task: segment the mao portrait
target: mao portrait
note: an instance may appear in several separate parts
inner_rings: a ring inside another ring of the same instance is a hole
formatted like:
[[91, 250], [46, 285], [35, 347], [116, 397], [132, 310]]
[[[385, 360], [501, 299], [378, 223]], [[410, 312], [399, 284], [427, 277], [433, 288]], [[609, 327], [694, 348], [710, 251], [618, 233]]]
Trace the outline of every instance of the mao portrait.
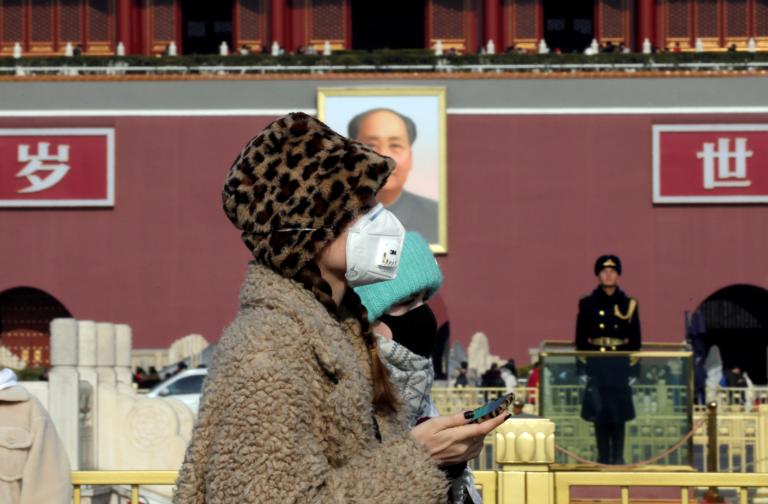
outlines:
[[380, 202], [397, 216], [407, 230], [417, 231], [425, 237], [435, 252], [447, 252], [446, 214], [445, 119], [445, 88], [320, 88], [318, 92], [318, 117], [333, 129], [372, 148], [379, 153], [395, 160], [396, 166], [377, 198]]

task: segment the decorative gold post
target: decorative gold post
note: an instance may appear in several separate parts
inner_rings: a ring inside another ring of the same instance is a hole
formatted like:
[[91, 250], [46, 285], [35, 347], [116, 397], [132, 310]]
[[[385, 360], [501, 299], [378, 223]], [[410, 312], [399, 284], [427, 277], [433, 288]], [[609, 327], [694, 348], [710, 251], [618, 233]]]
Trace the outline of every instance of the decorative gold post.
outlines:
[[[756, 452], [755, 456], [756, 460], [754, 472], [764, 474], [768, 472], [768, 404], [759, 404], [758, 409], [758, 424], [756, 436]], [[768, 504], [768, 488], [762, 487], [758, 488], [753, 500], [753, 504]]]
[[[707, 460], [707, 472], [711, 473], [718, 472], [718, 452], [719, 448], [717, 440], [717, 403], [713, 401], [707, 404], [708, 417], [707, 426], [707, 437], [708, 441]], [[704, 497], [704, 502], [715, 503], [725, 502], [716, 486], [710, 486]]]
[[499, 502], [531, 503], [540, 504], [554, 504], [554, 479], [550, 467], [555, 458], [555, 424], [548, 419], [536, 418], [516, 418], [512, 417], [501, 425], [496, 431], [494, 448], [496, 461], [501, 467], [498, 476], [497, 492]]

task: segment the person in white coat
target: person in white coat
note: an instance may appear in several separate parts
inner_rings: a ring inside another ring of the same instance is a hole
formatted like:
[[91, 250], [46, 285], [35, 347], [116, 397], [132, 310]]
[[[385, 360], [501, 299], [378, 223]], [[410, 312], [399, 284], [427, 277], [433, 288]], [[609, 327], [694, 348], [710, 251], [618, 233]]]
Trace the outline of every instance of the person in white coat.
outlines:
[[9, 369], [1, 369], [0, 374], [0, 504], [70, 504], [72, 497], [71, 472], [68, 457], [51, 420], [42, 404], [17, 382], [15, 374]]

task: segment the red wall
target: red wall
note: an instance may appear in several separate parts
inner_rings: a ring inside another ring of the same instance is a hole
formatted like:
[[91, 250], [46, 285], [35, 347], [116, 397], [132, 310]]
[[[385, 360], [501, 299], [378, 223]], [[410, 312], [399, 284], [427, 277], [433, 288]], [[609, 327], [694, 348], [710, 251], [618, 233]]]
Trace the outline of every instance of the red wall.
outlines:
[[220, 189], [228, 167], [249, 138], [267, 124], [270, 118], [125, 118], [0, 120], [0, 126], [95, 126], [116, 128], [116, 204], [113, 210], [0, 210], [1, 262], [0, 290], [22, 284], [41, 288], [58, 298], [76, 318], [128, 323], [134, 328], [134, 347], [164, 347], [177, 338], [195, 331], [214, 341], [236, 311], [239, 286], [249, 256], [236, 231], [221, 211]]
[[[466, 345], [474, 331], [484, 331], [490, 338], [492, 352], [526, 361], [527, 349], [546, 339], [571, 339], [578, 298], [594, 288], [593, 263], [598, 254], [615, 251], [625, 263], [622, 287], [639, 299], [644, 338], [656, 341], [680, 341], [683, 336], [683, 310], [693, 308], [716, 289], [738, 282], [768, 287], [768, 210], [763, 206], [651, 206], [651, 125], [660, 123], [767, 122], [768, 115], [718, 116], [488, 116], [450, 115], [448, 121], [449, 253], [439, 259], [447, 278], [441, 294], [452, 323], [453, 337]], [[116, 127], [116, 204], [113, 210], [0, 210], [0, 291], [22, 285], [41, 288], [59, 299], [77, 318], [129, 323], [134, 329], [134, 347], [162, 347], [186, 333], [197, 332], [214, 341], [237, 309], [237, 296], [248, 253], [220, 208], [220, 187], [227, 169], [245, 142], [271, 120], [267, 117], [0, 119], [0, 127], [38, 127], [91, 126]]]
[[572, 339], [578, 298], [588, 293], [596, 283], [592, 268], [597, 255], [609, 252], [617, 253], [624, 262], [623, 288], [638, 299], [644, 338], [649, 341], [681, 341], [684, 337], [684, 310], [692, 309], [717, 289], [736, 282], [768, 286], [768, 266], [764, 251], [768, 245], [768, 209], [764, 206], [653, 206], [651, 202], [651, 125], [664, 123], [765, 122], [768, 116], [590, 116], [451, 116], [449, 122], [449, 255], [441, 261], [447, 279], [443, 293], [458, 338], [464, 342], [472, 331], [483, 329], [489, 336], [492, 351], [520, 358], [542, 339]]

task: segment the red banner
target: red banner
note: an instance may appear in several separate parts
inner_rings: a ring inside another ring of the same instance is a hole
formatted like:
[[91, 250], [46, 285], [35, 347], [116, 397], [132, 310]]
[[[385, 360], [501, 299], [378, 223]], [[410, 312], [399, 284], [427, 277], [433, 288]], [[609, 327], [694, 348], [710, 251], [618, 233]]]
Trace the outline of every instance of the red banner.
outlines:
[[109, 128], [60, 128], [42, 129], [0, 129], [0, 207], [109, 207], [114, 205], [114, 130]]
[[657, 125], [653, 127], [653, 203], [768, 203], [768, 124], [692, 124], [688, 125]]

